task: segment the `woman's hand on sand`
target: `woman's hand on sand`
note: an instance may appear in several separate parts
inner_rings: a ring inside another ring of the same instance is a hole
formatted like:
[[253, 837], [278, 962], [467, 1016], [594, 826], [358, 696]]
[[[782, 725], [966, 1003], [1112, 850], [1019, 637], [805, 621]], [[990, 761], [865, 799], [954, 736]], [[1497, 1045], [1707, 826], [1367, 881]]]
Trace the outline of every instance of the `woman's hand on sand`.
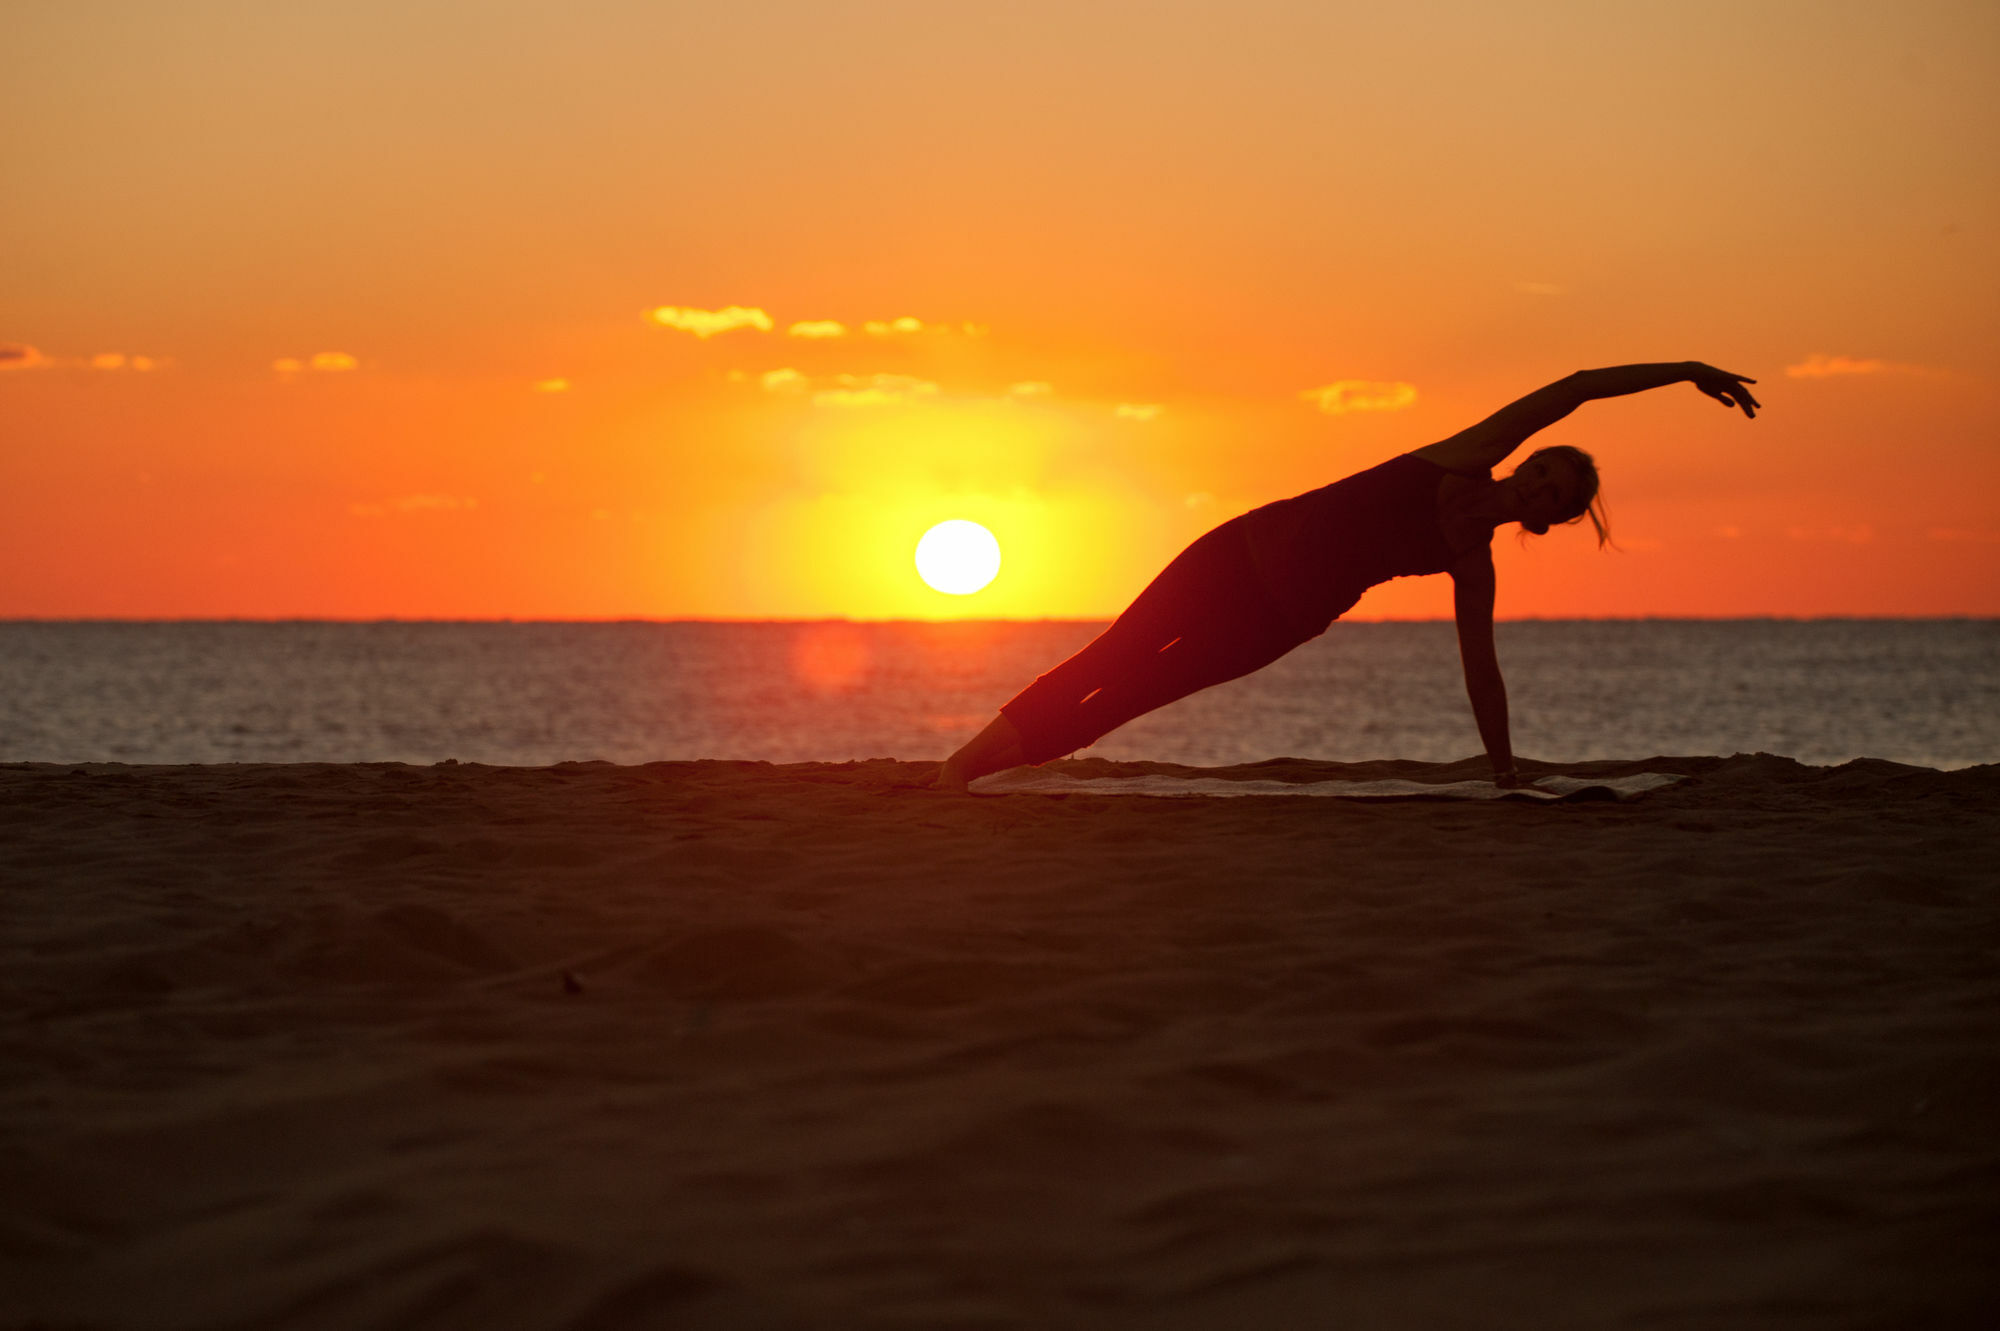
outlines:
[[1690, 380], [1699, 391], [1714, 398], [1727, 407], [1740, 408], [1748, 418], [1755, 419], [1756, 409], [1761, 405], [1744, 385], [1757, 381], [1747, 377], [1726, 372], [1699, 362], [1691, 363]]

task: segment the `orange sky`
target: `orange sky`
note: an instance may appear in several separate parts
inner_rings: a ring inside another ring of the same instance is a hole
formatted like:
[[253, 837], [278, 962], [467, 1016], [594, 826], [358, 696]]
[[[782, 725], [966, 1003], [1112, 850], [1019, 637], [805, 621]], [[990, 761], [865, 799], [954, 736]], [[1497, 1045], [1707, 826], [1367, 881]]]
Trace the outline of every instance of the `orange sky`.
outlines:
[[[17, 6], [0, 60], [0, 617], [696, 617], [1109, 616], [1188, 540], [1224, 518], [1450, 434], [1517, 394], [1582, 366], [1696, 357], [1757, 378], [1767, 414], [1748, 424], [1686, 388], [1591, 406], [1545, 436], [1598, 454], [1622, 553], [1597, 554], [1583, 532], [1497, 543], [1503, 616], [2000, 614], [2000, 10], [1985, 2], [1608, 5], [1597, 3], [815, 3], [129, 3]], [[950, 598], [918, 582], [910, 555], [925, 527], [957, 516], [991, 527], [1006, 561], [987, 591]], [[1448, 614], [1447, 579], [1377, 588], [1357, 617]], [[741, 328], [658, 311], [759, 311]]]

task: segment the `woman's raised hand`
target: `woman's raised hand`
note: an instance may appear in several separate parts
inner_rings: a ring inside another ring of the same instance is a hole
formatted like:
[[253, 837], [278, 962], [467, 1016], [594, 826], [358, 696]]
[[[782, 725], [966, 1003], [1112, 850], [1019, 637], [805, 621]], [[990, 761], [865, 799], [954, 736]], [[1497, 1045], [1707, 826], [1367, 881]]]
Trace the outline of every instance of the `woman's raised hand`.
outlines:
[[1691, 367], [1690, 380], [1699, 391], [1714, 398], [1727, 407], [1740, 408], [1748, 418], [1754, 419], [1756, 410], [1760, 405], [1745, 385], [1756, 381], [1745, 376], [1732, 374], [1696, 361]]

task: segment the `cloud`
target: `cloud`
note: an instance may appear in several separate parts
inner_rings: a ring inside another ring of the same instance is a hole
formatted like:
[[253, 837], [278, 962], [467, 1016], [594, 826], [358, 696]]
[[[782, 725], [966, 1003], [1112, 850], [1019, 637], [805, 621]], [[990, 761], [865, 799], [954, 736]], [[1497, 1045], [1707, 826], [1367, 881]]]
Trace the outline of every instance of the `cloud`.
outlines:
[[[798, 397], [811, 392], [811, 400], [818, 405], [840, 407], [864, 407], [886, 405], [939, 395], [942, 390], [937, 383], [908, 375], [887, 373], [865, 375], [843, 374], [816, 379], [792, 367], [780, 367], [755, 376], [762, 390], [769, 394]], [[739, 374], [730, 376], [739, 381], [749, 376]]]
[[442, 494], [412, 494], [398, 497], [391, 501], [394, 507], [403, 512], [440, 511], [458, 511], [476, 509], [479, 501], [473, 497], [457, 496]]
[[[930, 333], [935, 334], [959, 333], [967, 337], [984, 337], [990, 332], [989, 326], [970, 322], [952, 323], [926, 323], [911, 315], [889, 319], [864, 320], [857, 328], [833, 319], [798, 320], [787, 326], [785, 335], [805, 339], [836, 339], [860, 333], [871, 337], [884, 338]], [[741, 311], [749, 315], [761, 315], [763, 311]], [[683, 310], [681, 314], [702, 313]]]
[[837, 387], [816, 392], [813, 396], [815, 404], [838, 407], [865, 407], [895, 404], [922, 397], [936, 396], [942, 389], [933, 382], [901, 374], [880, 373], [866, 376], [844, 374], [836, 377]]
[[1792, 540], [1812, 542], [1832, 542], [1852, 544], [1865, 544], [1874, 541], [1875, 532], [1871, 524], [1862, 523], [1850, 525], [1835, 525], [1824, 527], [1791, 526], [1786, 529], [1785, 535]]
[[1113, 410], [1114, 418], [1127, 419], [1142, 422], [1149, 422], [1157, 418], [1163, 410], [1162, 404], [1153, 403], [1118, 403]]
[[1879, 373], [1894, 368], [1882, 360], [1856, 358], [1843, 355], [1813, 354], [1801, 363], [1786, 366], [1784, 371], [1787, 376], [1797, 378], [1816, 378]]
[[0, 344], [0, 371], [16, 369], [85, 369], [99, 371], [131, 371], [144, 373], [163, 368], [171, 363], [170, 358], [115, 352], [103, 352], [84, 357], [48, 357], [34, 347], [23, 344]]
[[478, 500], [474, 497], [443, 494], [407, 494], [378, 502], [349, 504], [349, 513], [354, 516], [368, 518], [381, 518], [395, 514], [408, 515], [437, 512], [471, 511], [478, 508]]
[[2000, 531], [1976, 529], [1933, 527], [1928, 530], [1927, 535], [1930, 540], [1950, 543], [1983, 544], [1987, 545], [2000, 544]]
[[533, 391], [540, 393], [560, 393], [568, 391], [571, 386], [569, 380], [562, 378], [550, 378], [534, 382], [532, 386]]
[[1045, 381], [1022, 381], [1009, 385], [1006, 391], [1008, 395], [1016, 398], [1043, 397], [1052, 395], [1054, 391], [1053, 385]]
[[711, 311], [687, 307], [661, 306], [648, 311], [645, 317], [656, 325], [691, 333], [703, 340], [715, 335], [742, 328], [751, 328], [766, 332], [773, 330], [774, 322], [762, 308], [733, 306]]
[[272, 362], [272, 370], [283, 376], [291, 376], [308, 370], [321, 373], [339, 373], [352, 371], [358, 368], [360, 363], [356, 357], [344, 352], [325, 351], [315, 353], [308, 358], [282, 357]]
[[1414, 404], [1418, 395], [1414, 385], [1400, 381], [1340, 380], [1300, 393], [1302, 399], [1314, 401], [1322, 413], [1333, 414], [1402, 410]]

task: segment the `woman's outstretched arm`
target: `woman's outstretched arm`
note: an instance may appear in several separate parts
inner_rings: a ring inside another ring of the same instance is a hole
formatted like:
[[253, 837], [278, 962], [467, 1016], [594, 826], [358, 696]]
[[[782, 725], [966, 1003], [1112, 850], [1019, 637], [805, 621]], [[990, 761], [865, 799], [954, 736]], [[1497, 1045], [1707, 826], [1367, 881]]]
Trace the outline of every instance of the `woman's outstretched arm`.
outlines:
[[1495, 576], [1489, 549], [1483, 547], [1459, 559], [1450, 570], [1454, 583], [1455, 616], [1465, 682], [1478, 730], [1497, 782], [1503, 785], [1520, 784], [1511, 749], [1508, 707], [1505, 685], [1497, 660], [1493, 634]]
[[1635, 393], [1686, 381], [1728, 407], [1740, 408], [1751, 419], [1759, 405], [1745, 385], [1756, 381], [1694, 361], [1627, 365], [1580, 371], [1517, 400], [1465, 431], [1418, 451], [1419, 455], [1455, 471], [1483, 471], [1498, 465], [1533, 435], [1562, 419], [1585, 402]]

